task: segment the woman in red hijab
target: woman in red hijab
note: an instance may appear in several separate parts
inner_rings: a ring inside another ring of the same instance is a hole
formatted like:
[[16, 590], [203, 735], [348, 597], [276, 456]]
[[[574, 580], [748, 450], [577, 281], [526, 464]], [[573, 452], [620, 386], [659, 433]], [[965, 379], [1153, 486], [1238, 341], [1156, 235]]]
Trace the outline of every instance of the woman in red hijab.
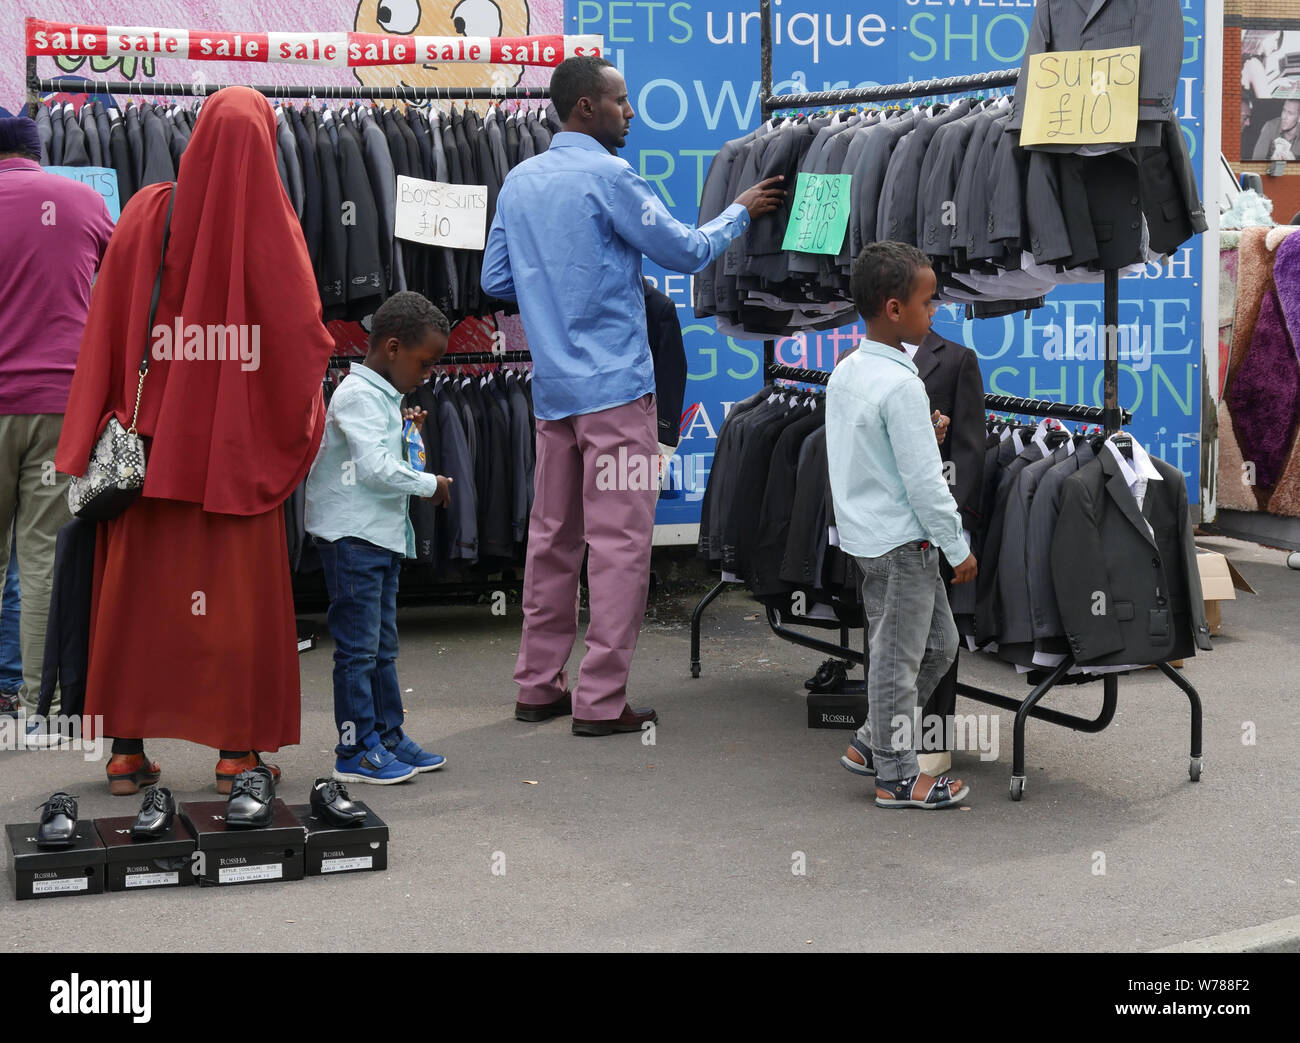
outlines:
[[[112, 415], [128, 427], [135, 403], [141, 356], [151, 349], [137, 425], [149, 448], [143, 497], [97, 531], [85, 721], [103, 715], [103, 733], [116, 737], [107, 773], [112, 793], [130, 793], [158, 779], [160, 768], [143, 754], [143, 738], [177, 737], [218, 748], [217, 789], [227, 793], [234, 775], [261, 762], [258, 753], [299, 742], [300, 688], [283, 503], [308, 472], [323, 432], [321, 381], [334, 342], [321, 321], [321, 305], [303, 234], [277, 172], [274, 115], [266, 99], [246, 87], [222, 89], [203, 105], [175, 183], [152, 185], [135, 194], [122, 213], [95, 284], [56, 459], [59, 472], [84, 474], [92, 447]], [[170, 196], [176, 192], [155, 325], [146, 329]], [[224, 332], [247, 349], [237, 350], [216, 351]]]

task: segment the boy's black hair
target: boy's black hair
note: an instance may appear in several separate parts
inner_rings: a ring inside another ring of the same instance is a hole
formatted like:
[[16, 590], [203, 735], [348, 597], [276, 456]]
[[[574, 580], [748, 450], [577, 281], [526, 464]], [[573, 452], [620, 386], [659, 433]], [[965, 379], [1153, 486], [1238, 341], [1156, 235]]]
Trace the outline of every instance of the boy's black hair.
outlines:
[[604, 89], [604, 68], [616, 68], [612, 63], [603, 58], [592, 56], [576, 56], [564, 60], [555, 70], [550, 79], [551, 100], [561, 121], [567, 121], [573, 108], [582, 96], [598, 98]]
[[885, 241], [868, 244], [855, 259], [851, 274], [850, 288], [855, 307], [864, 319], [876, 318], [881, 312], [889, 299], [907, 300], [915, 290], [918, 272], [931, 266], [930, 260], [915, 246], [899, 242]]
[[430, 328], [446, 334], [450, 334], [450, 323], [443, 313], [421, 294], [413, 291], [399, 291], [388, 298], [373, 315], [369, 343], [372, 347], [390, 338], [395, 338], [405, 347], [413, 346], [422, 340]]

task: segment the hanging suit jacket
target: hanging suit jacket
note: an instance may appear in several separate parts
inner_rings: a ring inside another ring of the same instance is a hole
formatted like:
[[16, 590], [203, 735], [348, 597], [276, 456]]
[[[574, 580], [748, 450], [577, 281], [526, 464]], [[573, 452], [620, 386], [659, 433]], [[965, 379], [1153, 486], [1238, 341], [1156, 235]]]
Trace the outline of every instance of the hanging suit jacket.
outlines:
[[62, 164], [70, 166], [86, 166], [90, 164], [85, 135], [70, 104], [63, 106], [62, 117], [64, 133]]
[[1152, 457], [1163, 481], [1149, 481], [1141, 511], [1109, 449], [1103, 449], [1097, 459], [1064, 481], [1060, 511], [1052, 543], [1051, 564], [1058, 605], [1074, 659], [1084, 665], [1150, 664], [1185, 658], [1212, 647], [1205, 615], [1184, 477], [1178, 469]]
[[[1139, 121], [1160, 123], [1170, 119], [1182, 64], [1184, 44], [1184, 26], [1180, 0], [1038, 0], [1017, 85], [1011, 129], [1022, 129], [1031, 56], [1045, 52], [1103, 49], [1137, 45], [1142, 47], [1139, 75]], [[1058, 146], [1054, 148], [1077, 152], [1078, 146]]]
[[655, 390], [658, 415], [658, 442], [668, 446], [676, 446], [679, 440], [687, 371], [687, 366], [680, 323], [674, 301], [643, 278], [646, 302], [647, 333], [655, 371]]
[[49, 165], [63, 165], [63, 148], [65, 133], [61, 107], [49, 109], [51, 139]]
[[86, 149], [91, 166], [105, 166], [105, 161], [100, 142], [98, 127], [94, 117], [93, 106], [89, 103], [83, 105], [78, 115], [78, 121], [85, 138]]
[[129, 103], [124, 115], [124, 121], [129, 155], [131, 159], [132, 179], [135, 190], [144, 187], [144, 155], [143, 132], [141, 126], [140, 107]]

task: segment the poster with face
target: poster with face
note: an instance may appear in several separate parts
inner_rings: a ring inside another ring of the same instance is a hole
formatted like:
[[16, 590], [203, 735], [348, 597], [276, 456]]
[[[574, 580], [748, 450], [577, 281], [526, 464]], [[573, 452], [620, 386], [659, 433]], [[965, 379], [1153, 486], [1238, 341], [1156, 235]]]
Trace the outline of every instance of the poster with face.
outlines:
[[[528, 35], [530, 31], [530, 12], [528, 0], [360, 0], [353, 24], [354, 31], [399, 35], [511, 37]], [[484, 66], [460, 63], [358, 68], [355, 72], [358, 81], [369, 86], [468, 87], [511, 87], [519, 84], [524, 71], [522, 66]]]
[[1272, 161], [1293, 162], [1300, 161], [1300, 30], [1266, 29], [1248, 29], [1242, 35], [1242, 124], [1241, 161]]

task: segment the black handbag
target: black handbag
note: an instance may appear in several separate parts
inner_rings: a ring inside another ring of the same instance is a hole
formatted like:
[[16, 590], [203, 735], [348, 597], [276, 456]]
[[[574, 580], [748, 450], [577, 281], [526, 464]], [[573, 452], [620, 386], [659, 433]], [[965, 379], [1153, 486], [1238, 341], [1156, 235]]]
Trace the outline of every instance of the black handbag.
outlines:
[[111, 417], [92, 450], [86, 473], [69, 481], [68, 504], [73, 516], [95, 522], [108, 521], [122, 514], [142, 493], [145, 475], [146, 459], [145, 445], [136, 428], [144, 380], [148, 370], [152, 331], [159, 299], [175, 194], [173, 185], [162, 240], [162, 253], [153, 289], [146, 332], [146, 346], [140, 366], [135, 405], [130, 428], [124, 428], [115, 416]]

